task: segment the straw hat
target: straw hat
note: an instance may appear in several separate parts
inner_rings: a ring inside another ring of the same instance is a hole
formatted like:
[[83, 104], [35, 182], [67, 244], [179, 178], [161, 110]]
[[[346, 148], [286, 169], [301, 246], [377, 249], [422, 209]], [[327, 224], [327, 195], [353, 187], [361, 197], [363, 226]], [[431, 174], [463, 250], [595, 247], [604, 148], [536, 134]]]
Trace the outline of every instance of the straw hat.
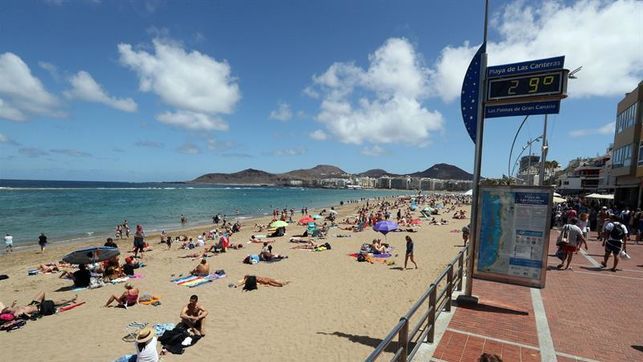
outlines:
[[155, 333], [153, 329], [150, 327], [146, 327], [142, 329], [138, 332], [136, 339], [137, 344], [138, 343], [143, 343], [148, 341], [155, 337]]

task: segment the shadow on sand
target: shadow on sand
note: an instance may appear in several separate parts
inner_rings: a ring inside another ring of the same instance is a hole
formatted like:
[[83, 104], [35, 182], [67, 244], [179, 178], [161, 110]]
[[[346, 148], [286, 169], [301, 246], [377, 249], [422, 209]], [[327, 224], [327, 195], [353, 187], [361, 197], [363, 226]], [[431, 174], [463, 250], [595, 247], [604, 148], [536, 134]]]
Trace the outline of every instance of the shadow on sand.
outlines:
[[[368, 346], [374, 349], [382, 342], [382, 339], [373, 338], [368, 336], [357, 335], [351, 334], [336, 331], [331, 333], [323, 332], [317, 332], [317, 334], [323, 335], [334, 336], [338, 337], [345, 338], [354, 343], [358, 343], [363, 345]], [[384, 351], [390, 353], [395, 353], [399, 343], [395, 342], [390, 343]], [[414, 347], [409, 343], [409, 350]]]

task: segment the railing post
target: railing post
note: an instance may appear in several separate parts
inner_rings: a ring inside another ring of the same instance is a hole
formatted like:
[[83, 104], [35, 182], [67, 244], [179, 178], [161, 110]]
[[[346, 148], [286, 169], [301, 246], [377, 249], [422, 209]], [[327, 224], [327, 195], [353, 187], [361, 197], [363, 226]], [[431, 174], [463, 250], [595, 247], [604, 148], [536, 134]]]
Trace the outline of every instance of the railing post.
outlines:
[[430, 328], [429, 332], [427, 335], [427, 343], [434, 343], [435, 328], [436, 304], [436, 294], [437, 296], [436, 288], [437, 290], [435, 283], [430, 286], [431, 289], [429, 297], [429, 304], [430, 312], [428, 318], [428, 328]]
[[400, 362], [407, 362], [408, 354], [408, 338], [409, 326], [409, 322], [405, 317], [401, 317], [400, 321], [404, 320], [404, 324], [400, 331], [399, 332], [399, 336], [398, 338], [400, 345], [401, 343], [402, 351], [400, 358]]
[[463, 273], [464, 263], [464, 252], [461, 252], [458, 259], [458, 277], [457, 290], [460, 291], [462, 290]]
[[446, 297], [447, 299], [445, 305], [445, 311], [450, 312], [451, 310], [452, 299], [453, 287], [453, 264], [449, 264], [447, 275], [447, 292]]

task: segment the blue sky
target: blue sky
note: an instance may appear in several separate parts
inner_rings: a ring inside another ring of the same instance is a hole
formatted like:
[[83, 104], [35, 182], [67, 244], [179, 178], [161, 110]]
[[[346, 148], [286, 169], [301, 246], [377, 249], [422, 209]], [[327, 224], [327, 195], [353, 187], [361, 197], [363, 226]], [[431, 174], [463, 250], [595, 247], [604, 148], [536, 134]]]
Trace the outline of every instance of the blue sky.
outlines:
[[[13, 1], [0, 5], [0, 178], [83, 180], [154, 181], [187, 180], [208, 172], [233, 172], [252, 167], [275, 173], [327, 163], [355, 173], [378, 167], [398, 174], [424, 170], [435, 163], [448, 162], [471, 172], [473, 164], [473, 147], [460, 116], [459, 94], [464, 72], [482, 38], [483, 1], [121, 1]], [[578, 80], [571, 81], [560, 114], [549, 117], [549, 158], [564, 163], [573, 158], [601, 154], [611, 142], [617, 102], [643, 78], [643, 1], [491, 1], [489, 65], [566, 55], [566, 68], [583, 67]], [[499, 176], [506, 172], [511, 141], [522, 118], [492, 118], [485, 123], [484, 176]], [[542, 133], [542, 115], [529, 120], [517, 140], [517, 150]]]

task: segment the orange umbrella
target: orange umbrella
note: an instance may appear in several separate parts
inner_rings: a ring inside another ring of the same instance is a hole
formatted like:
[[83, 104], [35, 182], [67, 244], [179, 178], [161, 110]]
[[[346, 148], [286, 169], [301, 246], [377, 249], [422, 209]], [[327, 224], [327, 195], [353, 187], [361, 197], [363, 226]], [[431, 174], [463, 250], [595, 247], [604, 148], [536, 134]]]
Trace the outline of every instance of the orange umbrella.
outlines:
[[314, 219], [310, 216], [309, 215], [302, 218], [298, 221], [298, 223], [303, 225], [308, 223], [310, 222], [314, 222]]

